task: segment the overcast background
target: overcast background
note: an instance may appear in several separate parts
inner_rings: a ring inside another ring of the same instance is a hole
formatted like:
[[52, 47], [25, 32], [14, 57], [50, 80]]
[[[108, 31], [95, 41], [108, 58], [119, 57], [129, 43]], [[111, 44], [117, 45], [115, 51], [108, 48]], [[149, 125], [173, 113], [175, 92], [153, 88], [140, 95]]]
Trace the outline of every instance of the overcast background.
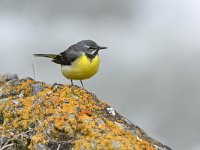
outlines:
[[[63, 0], [37, 0], [33, 1], [27, 0], [0, 0], [0, 72], [5, 73], [17, 73], [20, 78], [29, 76], [33, 77], [31, 65], [35, 64], [36, 80], [45, 81], [48, 83], [59, 83], [68, 84], [71, 82], [64, 78], [60, 71], [60, 66], [52, 63], [47, 59], [35, 58], [31, 55], [34, 53], [59, 53], [72, 44], [84, 39], [91, 39], [95, 41], [100, 45], [109, 47], [109, 49], [101, 52], [101, 64], [99, 73], [91, 79], [84, 82], [86, 88], [94, 93], [100, 98], [105, 101], [126, 117], [146, 131], [149, 135], [176, 150], [200, 150], [200, 17], [200, 2], [196, 0], [147, 0], [78, 0], [71, 1]], [[80, 85], [79, 81], [74, 83]]]

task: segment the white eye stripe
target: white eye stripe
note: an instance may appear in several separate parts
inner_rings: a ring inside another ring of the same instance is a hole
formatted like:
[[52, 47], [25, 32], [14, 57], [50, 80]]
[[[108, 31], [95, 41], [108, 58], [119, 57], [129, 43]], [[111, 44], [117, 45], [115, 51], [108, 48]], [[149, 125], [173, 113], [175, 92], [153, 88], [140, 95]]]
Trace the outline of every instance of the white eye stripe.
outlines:
[[90, 46], [86, 45], [83, 46], [86, 48], [90, 48]]
[[83, 46], [86, 48], [92, 50], [97, 50], [97, 48], [91, 46], [85, 45]]

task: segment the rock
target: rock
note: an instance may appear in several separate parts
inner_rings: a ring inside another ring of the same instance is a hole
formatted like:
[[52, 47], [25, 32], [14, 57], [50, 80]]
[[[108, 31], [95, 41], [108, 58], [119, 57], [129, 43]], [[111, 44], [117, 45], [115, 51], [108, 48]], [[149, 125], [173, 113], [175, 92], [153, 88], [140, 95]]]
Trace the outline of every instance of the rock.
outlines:
[[120, 144], [118, 142], [114, 141], [113, 141], [112, 145], [114, 149], [120, 149]]
[[4, 82], [3, 83], [7, 82], [11, 80], [18, 80], [18, 78], [17, 74], [13, 74], [8, 73], [4, 74], [2, 74], [4, 75], [0, 74], [0, 82]]
[[[8, 138], [4, 137], [0, 137], [0, 145], [4, 145], [8, 140]], [[0, 148], [1, 148], [1, 147], [0, 146]]]
[[18, 80], [15, 77], [13, 82], [7, 82], [2, 86], [5, 88], [0, 88], [0, 93], [4, 93], [2, 97], [4, 97], [2, 101], [0, 101], [0, 137], [5, 136], [8, 140], [13, 139], [12, 142], [18, 143], [18, 147], [22, 147], [26, 149], [48, 150], [63, 149], [77, 150], [81, 149], [85, 150], [96, 149], [125, 149], [142, 150], [146, 149], [151, 150], [170, 150], [170, 148], [148, 136], [144, 131], [124, 117], [122, 116], [111, 107], [97, 98], [94, 101], [94, 94], [75, 86], [61, 85], [52, 86], [41, 82], [37, 82], [29, 78]]
[[32, 85], [33, 95], [37, 95], [37, 93], [43, 91], [44, 89], [43, 85], [41, 84], [43, 83], [36, 83], [38, 84], [34, 84]]
[[52, 150], [50, 148], [46, 147], [46, 146], [39, 143], [40, 144], [35, 145], [34, 148], [34, 149], [41, 150]]

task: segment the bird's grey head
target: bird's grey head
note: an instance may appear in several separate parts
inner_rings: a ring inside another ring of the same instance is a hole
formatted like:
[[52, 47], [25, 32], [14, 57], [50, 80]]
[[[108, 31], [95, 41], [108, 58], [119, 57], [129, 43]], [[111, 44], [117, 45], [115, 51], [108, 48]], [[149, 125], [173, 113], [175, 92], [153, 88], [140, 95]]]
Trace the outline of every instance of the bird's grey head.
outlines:
[[95, 57], [98, 53], [98, 51], [102, 49], [106, 49], [108, 47], [104, 47], [100, 46], [95, 42], [91, 40], [83, 40], [79, 42], [75, 45], [81, 46], [80, 47], [83, 51], [88, 57]]

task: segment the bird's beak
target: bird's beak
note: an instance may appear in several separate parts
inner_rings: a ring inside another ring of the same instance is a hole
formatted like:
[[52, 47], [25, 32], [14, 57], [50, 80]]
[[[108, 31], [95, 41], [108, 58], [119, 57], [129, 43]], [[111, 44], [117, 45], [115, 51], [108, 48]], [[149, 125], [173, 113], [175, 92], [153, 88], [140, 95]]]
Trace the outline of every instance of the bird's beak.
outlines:
[[107, 47], [103, 47], [99, 46], [98, 48], [100, 49], [98, 50], [103, 49], [107, 49]]

